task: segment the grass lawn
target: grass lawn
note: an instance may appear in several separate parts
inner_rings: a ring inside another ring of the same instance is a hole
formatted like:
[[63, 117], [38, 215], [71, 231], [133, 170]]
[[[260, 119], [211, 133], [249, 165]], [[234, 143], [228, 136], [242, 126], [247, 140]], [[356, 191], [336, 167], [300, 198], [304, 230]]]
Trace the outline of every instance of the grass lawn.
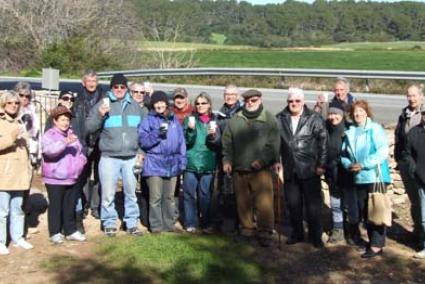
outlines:
[[231, 50], [218, 50], [214, 51], [199, 51], [196, 55], [199, 60], [199, 66], [204, 67], [252, 67], [275, 68], [311, 68], [334, 69], [386, 70], [409, 71], [425, 71], [425, 51], [416, 50], [414, 51], [388, 51], [384, 50], [374, 51], [361, 50], [357, 51], [306, 51], [284, 50]]
[[418, 49], [418, 47], [425, 49], [425, 41], [394, 41], [392, 42], [361, 42], [345, 43], [341, 43], [321, 46], [327, 48], [338, 48], [342, 49], [361, 50], [401, 50]]
[[141, 238], [121, 237], [110, 239], [100, 239], [97, 249], [96, 257], [84, 260], [71, 257], [55, 257], [43, 264], [44, 268], [51, 272], [57, 272], [63, 283], [91, 282], [106, 283], [250, 283], [272, 283], [273, 268], [262, 266], [255, 256], [255, 251], [252, 246], [237, 244], [229, 237], [219, 236], [198, 236], [169, 234], [165, 233], [160, 235], [148, 235]]

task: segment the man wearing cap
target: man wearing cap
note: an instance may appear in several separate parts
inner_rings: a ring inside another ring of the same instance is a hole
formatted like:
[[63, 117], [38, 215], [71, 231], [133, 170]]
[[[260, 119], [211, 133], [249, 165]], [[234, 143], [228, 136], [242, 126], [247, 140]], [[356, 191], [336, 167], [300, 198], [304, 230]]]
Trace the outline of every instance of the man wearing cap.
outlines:
[[[87, 156], [87, 163], [80, 177], [79, 183], [84, 193], [83, 204], [86, 210], [91, 209], [91, 215], [97, 219], [99, 219], [100, 213], [100, 193], [98, 171], [98, 167], [100, 156], [98, 141], [99, 137], [99, 132], [95, 132], [88, 135], [85, 123], [90, 111], [95, 104], [99, 102], [104, 95], [103, 91], [99, 85], [96, 72], [92, 70], [88, 70], [83, 74], [81, 89], [75, 99], [73, 107], [74, 118], [72, 122], [76, 127], [74, 131], [78, 137], [83, 147], [83, 151]], [[81, 218], [82, 216], [77, 217]]]
[[[251, 89], [242, 94], [245, 103], [243, 109], [232, 118], [227, 125], [222, 138], [223, 154], [223, 170], [228, 176], [232, 174], [238, 214], [241, 228], [241, 237], [246, 238], [254, 236], [256, 228], [259, 242], [263, 246], [270, 246], [274, 223], [273, 200], [273, 190], [271, 166], [277, 162], [279, 153], [279, 139], [277, 122], [271, 113], [263, 108], [261, 91]], [[253, 208], [256, 209], [257, 229], [253, 222]]]
[[[421, 117], [421, 122], [410, 130], [407, 135], [405, 152], [406, 160], [408, 161], [411, 178], [416, 180], [418, 201], [419, 218], [419, 224], [421, 227], [422, 231], [425, 231], [425, 147], [423, 146], [425, 139], [425, 108], [420, 111]], [[423, 233], [419, 236], [419, 245], [421, 246], [421, 250], [413, 256], [416, 258], [425, 259], [425, 234]]]
[[99, 147], [101, 152], [101, 156], [99, 164], [99, 177], [102, 188], [101, 201], [101, 218], [104, 231], [106, 236], [116, 236], [116, 222], [118, 217], [114, 202], [118, 179], [122, 178], [123, 186], [123, 190], [125, 197], [124, 203], [125, 211], [124, 220], [128, 233], [132, 235], [141, 235], [138, 228], [139, 210], [135, 193], [137, 180], [133, 172], [133, 167], [136, 161], [136, 154], [139, 152], [137, 128], [142, 118], [142, 111], [138, 104], [132, 99], [128, 90], [126, 77], [122, 74], [115, 74], [112, 78], [110, 84], [111, 90], [106, 93], [106, 97], [97, 103], [91, 110], [86, 122], [86, 127], [89, 134], [100, 130]]
[[420, 205], [418, 193], [418, 185], [415, 179], [410, 175], [408, 159], [406, 159], [406, 139], [408, 132], [421, 122], [422, 118], [421, 114], [423, 95], [422, 88], [418, 85], [414, 84], [409, 86], [408, 87], [406, 93], [408, 104], [402, 111], [398, 119], [398, 122], [395, 131], [395, 140], [394, 157], [396, 161], [407, 193], [411, 203], [411, 214], [414, 225], [414, 229], [413, 236], [418, 239], [422, 231]]
[[321, 239], [322, 231], [320, 216], [322, 205], [322, 201], [320, 177], [325, 172], [325, 168], [327, 157], [327, 134], [323, 119], [318, 113], [314, 112], [307, 107], [304, 102], [304, 94], [302, 89], [296, 88], [288, 88], [287, 107], [277, 114], [278, 125], [280, 129], [281, 151], [281, 157], [283, 165], [284, 175], [284, 188], [286, 201], [288, 205], [292, 230], [292, 236], [287, 240], [287, 244], [293, 244], [303, 241], [304, 237], [303, 220], [303, 204], [305, 201], [307, 212], [307, 219], [309, 230], [309, 238], [313, 245], [318, 248], [323, 247], [323, 243]]

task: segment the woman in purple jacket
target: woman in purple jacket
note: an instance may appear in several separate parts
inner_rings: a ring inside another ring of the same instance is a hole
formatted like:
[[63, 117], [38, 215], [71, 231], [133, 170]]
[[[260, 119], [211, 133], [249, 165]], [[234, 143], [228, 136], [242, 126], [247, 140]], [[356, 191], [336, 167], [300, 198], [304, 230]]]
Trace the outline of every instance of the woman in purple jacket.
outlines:
[[46, 186], [49, 200], [48, 219], [48, 226], [51, 241], [55, 244], [62, 244], [64, 238], [61, 232], [63, 228], [67, 240], [80, 241], [85, 241], [86, 237], [77, 230], [75, 210], [78, 194], [77, 180], [86, 162], [86, 158], [82, 153], [82, 146], [77, 137], [70, 128], [70, 122], [72, 115], [69, 109], [63, 106], [59, 106], [52, 110], [50, 116], [53, 122], [53, 127], [46, 132], [42, 138], [42, 154], [43, 158], [42, 169], [43, 180]]
[[158, 233], [164, 231], [173, 231], [175, 221], [175, 209], [174, 192], [177, 176], [183, 172], [186, 166], [186, 146], [182, 128], [177, 118], [170, 112], [168, 99], [165, 93], [161, 91], [157, 91], [152, 94], [151, 103], [153, 109], [142, 122], [139, 127], [139, 142], [142, 149], [145, 153], [143, 175], [147, 180], [149, 191], [149, 218], [150, 228], [153, 233]]

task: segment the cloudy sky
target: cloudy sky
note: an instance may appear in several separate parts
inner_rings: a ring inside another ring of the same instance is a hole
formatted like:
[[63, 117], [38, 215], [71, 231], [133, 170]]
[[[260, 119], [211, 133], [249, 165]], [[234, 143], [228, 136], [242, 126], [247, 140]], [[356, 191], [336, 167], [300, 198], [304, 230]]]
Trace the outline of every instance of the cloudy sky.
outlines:
[[[283, 0], [243, 0], [249, 2], [253, 4], [260, 4], [277, 3], [282, 3], [285, 1]], [[376, 2], [401, 2], [403, 1], [389, 0], [379, 0]], [[311, 3], [315, 1], [313, 0], [303, 0], [304, 2], [308, 2]], [[414, 0], [412, 1], [421, 2], [425, 2], [425, 0]]]

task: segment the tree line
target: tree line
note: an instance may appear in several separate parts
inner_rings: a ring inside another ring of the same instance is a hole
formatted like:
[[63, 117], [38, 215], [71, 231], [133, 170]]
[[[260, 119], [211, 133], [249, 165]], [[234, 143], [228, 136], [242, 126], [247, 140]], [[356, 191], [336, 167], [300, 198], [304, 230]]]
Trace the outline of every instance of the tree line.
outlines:
[[230, 44], [247, 44], [262, 47], [282, 47], [316, 45], [341, 42], [373, 41], [414, 40], [423, 40], [425, 36], [425, 3], [403, 1], [393, 3], [317, 0], [311, 4], [289, 0], [281, 4], [253, 5], [247, 2], [238, 2], [234, 0], [177, 0], [173, 1], [163, 0], [146, 0], [142, 1], [134, 0], [138, 16], [143, 25], [143, 30], [146, 37], [152, 39], [160, 37], [166, 40], [170, 30], [179, 29], [179, 34], [181, 41], [193, 41], [210, 42], [212, 33], [224, 34], [226, 38], [225, 43]]

